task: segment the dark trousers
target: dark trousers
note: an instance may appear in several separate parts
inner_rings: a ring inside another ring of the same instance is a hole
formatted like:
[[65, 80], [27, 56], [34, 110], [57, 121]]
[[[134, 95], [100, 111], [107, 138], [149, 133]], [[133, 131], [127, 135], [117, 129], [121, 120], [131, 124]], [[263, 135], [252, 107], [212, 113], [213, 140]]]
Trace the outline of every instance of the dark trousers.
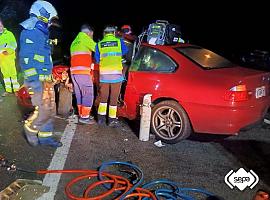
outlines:
[[100, 96], [100, 101], [104, 103], [107, 103], [109, 99], [109, 105], [114, 106], [116, 106], [118, 101], [118, 99], [120, 92], [121, 86], [121, 82], [117, 83], [100, 83], [100, 92], [99, 90]]
[[117, 108], [118, 97], [119, 97], [121, 86], [121, 82], [117, 83], [100, 83], [99, 95], [100, 101], [98, 110], [98, 114], [101, 115], [106, 115], [107, 113], [107, 104], [109, 101], [109, 117], [112, 118], [116, 118]]

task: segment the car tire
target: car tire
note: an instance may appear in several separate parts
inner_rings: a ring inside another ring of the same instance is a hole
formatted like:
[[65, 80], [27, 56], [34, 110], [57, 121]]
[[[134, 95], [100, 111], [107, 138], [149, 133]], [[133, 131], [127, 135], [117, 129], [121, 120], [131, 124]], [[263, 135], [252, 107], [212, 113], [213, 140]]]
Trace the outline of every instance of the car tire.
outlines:
[[166, 100], [159, 103], [154, 106], [152, 110], [151, 123], [151, 132], [155, 134], [157, 139], [158, 139], [166, 143], [173, 144], [177, 143], [189, 137], [192, 131], [190, 122], [188, 117], [184, 109], [175, 101], [170, 100]]
[[64, 117], [68, 117], [72, 111], [72, 93], [63, 85], [65, 84], [60, 84], [59, 89], [59, 96], [57, 110], [57, 114], [62, 116]]

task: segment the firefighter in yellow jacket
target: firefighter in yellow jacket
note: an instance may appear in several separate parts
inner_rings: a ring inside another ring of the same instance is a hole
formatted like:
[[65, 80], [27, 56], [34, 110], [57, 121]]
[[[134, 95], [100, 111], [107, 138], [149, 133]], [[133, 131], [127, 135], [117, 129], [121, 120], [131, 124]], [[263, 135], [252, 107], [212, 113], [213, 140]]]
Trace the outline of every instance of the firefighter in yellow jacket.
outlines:
[[16, 54], [15, 51], [17, 47], [17, 43], [15, 38], [12, 32], [8, 31], [4, 26], [3, 22], [0, 18], [0, 69], [3, 75], [3, 79], [5, 84], [5, 88], [6, 92], [3, 93], [2, 96], [5, 96], [10, 93], [18, 91], [20, 86], [17, 80], [17, 75], [15, 63]]

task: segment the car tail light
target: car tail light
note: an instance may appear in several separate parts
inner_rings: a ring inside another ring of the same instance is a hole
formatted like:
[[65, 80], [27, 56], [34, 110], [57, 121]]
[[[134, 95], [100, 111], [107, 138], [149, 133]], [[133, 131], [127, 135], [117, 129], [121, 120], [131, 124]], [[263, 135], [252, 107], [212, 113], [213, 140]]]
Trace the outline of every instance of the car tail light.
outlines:
[[229, 101], [237, 102], [241, 101], [245, 101], [248, 100], [248, 92], [246, 88], [246, 85], [239, 85], [235, 86], [231, 88], [227, 91], [225, 93], [224, 100]]

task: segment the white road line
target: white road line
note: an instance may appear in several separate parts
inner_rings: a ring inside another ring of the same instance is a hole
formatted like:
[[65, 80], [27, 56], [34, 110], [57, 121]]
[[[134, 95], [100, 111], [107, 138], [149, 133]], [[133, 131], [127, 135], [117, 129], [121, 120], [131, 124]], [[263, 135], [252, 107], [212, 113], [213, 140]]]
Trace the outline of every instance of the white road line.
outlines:
[[[52, 159], [50, 164], [48, 168], [48, 170], [61, 170], [64, 168], [65, 162], [69, 152], [70, 147], [74, 134], [76, 130], [78, 120], [76, 116], [72, 118], [68, 119], [68, 123], [64, 131], [61, 141], [63, 145], [62, 147], [57, 148]], [[46, 174], [43, 180], [43, 184], [42, 185], [50, 187], [50, 189], [48, 193], [46, 193], [39, 198], [37, 199], [40, 200], [53, 200], [57, 191], [58, 186], [61, 176], [61, 174]]]

